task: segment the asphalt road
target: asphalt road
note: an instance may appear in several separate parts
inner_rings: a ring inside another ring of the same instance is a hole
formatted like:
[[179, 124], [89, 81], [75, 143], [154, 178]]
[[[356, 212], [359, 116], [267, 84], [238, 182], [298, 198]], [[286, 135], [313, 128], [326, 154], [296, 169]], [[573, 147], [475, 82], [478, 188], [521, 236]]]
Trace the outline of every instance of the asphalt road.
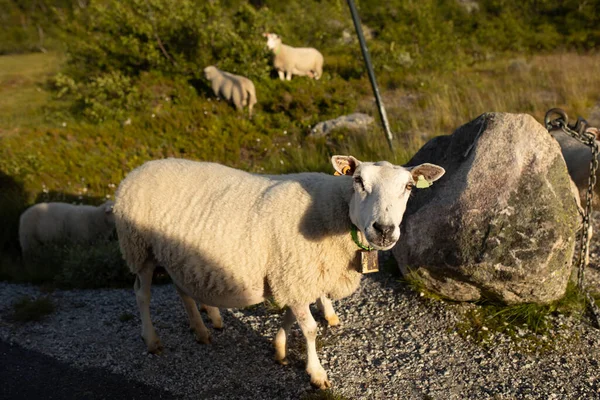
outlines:
[[176, 397], [165, 391], [137, 382], [132, 381], [113, 373], [97, 368], [90, 368], [82, 369], [76, 368], [38, 352], [25, 349], [17, 345], [12, 345], [0, 340], [0, 399], [25, 399], [29, 400], [56, 399], [98, 400], [105, 399], [134, 399], [175, 399]]

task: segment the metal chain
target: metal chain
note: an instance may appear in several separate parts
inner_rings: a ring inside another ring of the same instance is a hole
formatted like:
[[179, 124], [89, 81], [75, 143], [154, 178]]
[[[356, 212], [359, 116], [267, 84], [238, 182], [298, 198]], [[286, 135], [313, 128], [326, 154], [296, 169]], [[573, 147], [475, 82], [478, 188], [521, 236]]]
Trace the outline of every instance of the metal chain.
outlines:
[[[585, 286], [584, 273], [588, 263], [591, 219], [592, 215], [592, 207], [594, 191], [593, 190], [596, 183], [596, 172], [598, 168], [598, 158], [599, 148], [595, 135], [587, 131], [589, 126], [586, 120], [581, 117], [578, 118], [575, 124], [569, 124], [568, 117], [565, 111], [559, 108], [553, 108], [546, 113], [545, 120], [546, 129], [550, 131], [558, 129], [591, 148], [592, 158], [590, 164], [590, 174], [588, 180], [588, 188], [586, 194], [586, 199], [585, 210], [582, 216], [582, 231], [580, 241], [580, 249], [577, 264], [577, 283], [580, 290], [586, 297], [595, 319], [596, 326], [600, 329], [600, 311], [593, 298]], [[557, 115], [557, 118], [551, 119], [552, 115]]]

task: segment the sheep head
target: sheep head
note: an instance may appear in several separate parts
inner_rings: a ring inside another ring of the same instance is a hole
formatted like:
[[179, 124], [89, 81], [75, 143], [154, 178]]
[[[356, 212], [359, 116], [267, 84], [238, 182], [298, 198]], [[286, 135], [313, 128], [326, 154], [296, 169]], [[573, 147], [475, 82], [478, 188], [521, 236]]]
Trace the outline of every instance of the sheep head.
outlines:
[[332, 156], [332, 163], [336, 171], [343, 175], [351, 175], [353, 180], [353, 191], [349, 206], [349, 216], [352, 222], [363, 234], [371, 246], [378, 250], [387, 250], [393, 247], [400, 236], [400, 225], [412, 190], [418, 181], [425, 182], [429, 185], [443, 176], [445, 172], [443, 168], [433, 164], [423, 164], [410, 168], [394, 165], [386, 161], [374, 162], [362, 162], [352, 156]]
[[206, 79], [211, 80], [215, 77], [216, 77], [218, 73], [218, 69], [214, 66], [212, 65], [204, 68], [204, 74]]
[[114, 209], [114, 201], [109, 200], [98, 207], [103, 211], [105, 220], [107, 225], [112, 226], [116, 225], [115, 224]]
[[281, 39], [277, 34], [273, 33], [263, 33], [263, 36], [267, 38], [267, 46], [270, 50], [274, 50], [278, 48], [281, 44], [282, 43]]

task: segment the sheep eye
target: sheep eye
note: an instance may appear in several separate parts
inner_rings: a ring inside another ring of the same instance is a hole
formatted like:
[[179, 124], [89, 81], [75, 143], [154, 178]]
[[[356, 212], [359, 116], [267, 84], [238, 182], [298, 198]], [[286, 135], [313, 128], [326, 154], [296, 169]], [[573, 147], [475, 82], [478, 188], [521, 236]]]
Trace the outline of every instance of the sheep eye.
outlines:
[[365, 188], [364, 183], [361, 177], [360, 176], [356, 176], [355, 178], [354, 176], [354, 181], [359, 187], [361, 191], [365, 191]]
[[412, 183], [408, 183], [406, 186], [406, 190], [410, 191], [414, 188], [414, 184]]

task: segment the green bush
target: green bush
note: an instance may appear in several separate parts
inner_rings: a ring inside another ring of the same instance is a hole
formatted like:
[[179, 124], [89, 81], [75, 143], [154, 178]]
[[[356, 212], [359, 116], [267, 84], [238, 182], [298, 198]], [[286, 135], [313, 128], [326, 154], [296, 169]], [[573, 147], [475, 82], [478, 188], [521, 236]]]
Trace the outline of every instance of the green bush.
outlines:
[[63, 256], [62, 267], [60, 273], [55, 277], [55, 281], [60, 287], [77, 288], [90, 288], [132, 286], [133, 280], [133, 276], [130, 272], [123, 259], [120, 252], [119, 246], [117, 241], [96, 242], [93, 246], [86, 246], [82, 245], [74, 246], [70, 246], [64, 249]]
[[24, 279], [36, 283], [52, 283], [62, 288], [90, 288], [130, 286], [133, 281], [133, 277], [130, 273], [121, 255], [118, 242], [114, 240], [107, 240], [89, 244], [51, 244], [45, 245], [33, 253], [29, 254], [23, 265]]
[[73, 102], [73, 110], [80, 113], [85, 117], [94, 122], [101, 122], [105, 120], [124, 120], [128, 114], [140, 109], [145, 102], [143, 96], [133, 83], [131, 78], [118, 71], [112, 71], [91, 78], [85, 83], [76, 83], [73, 78], [60, 73], [51, 80], [51, 84], [56, 91], [56, 98], [70, 98]]
[[13, 312], [9, 319], [14, 321], [21, 322], [39, 321], [45, 316], [55, 312], [55, 305], [51, 298], [47, 297], [41, 297], [33, 299], [28, 296], [24, 296], [13, 304]]
[[60, 35], [59, 16], [71, 14], [72, 0], [0, 0], [0, 48], [0, 54], [24, 53], [35, 51], [45, 51], [60, 47], [58, 39]]

